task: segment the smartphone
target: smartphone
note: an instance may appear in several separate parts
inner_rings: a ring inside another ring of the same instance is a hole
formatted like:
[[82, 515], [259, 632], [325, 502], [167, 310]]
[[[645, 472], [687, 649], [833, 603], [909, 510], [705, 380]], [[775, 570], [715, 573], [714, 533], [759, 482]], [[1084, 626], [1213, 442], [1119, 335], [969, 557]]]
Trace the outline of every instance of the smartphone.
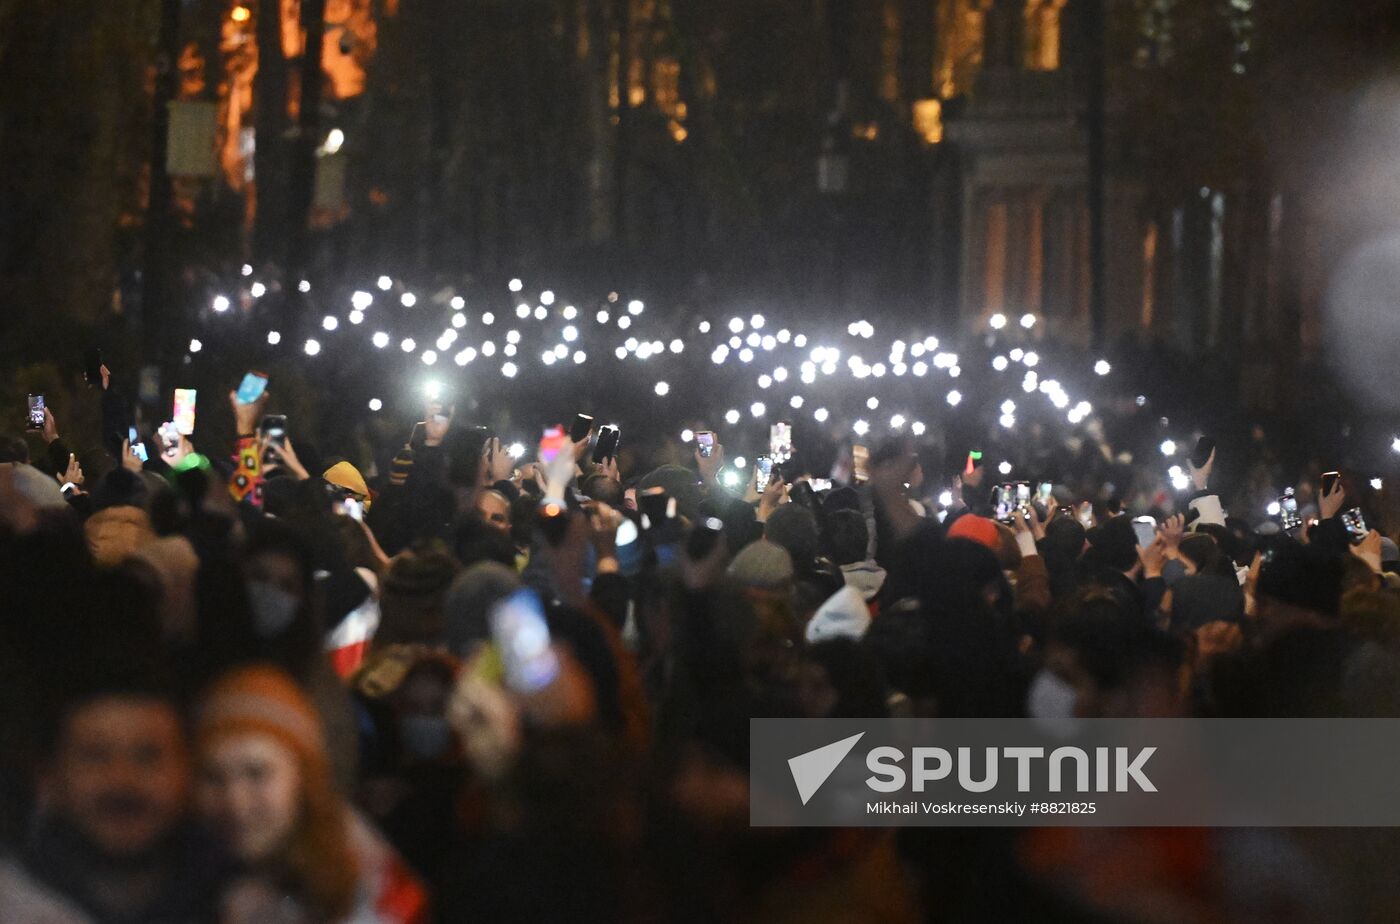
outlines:
[[715, 434], [711, 431], [699, 431], [696, 435], [696, 439], [698, 450], [700, 456], [706, 458], [712, 457], [714, 451], [715, 441]]
[[1281, 529], [1286, 532], [1296, 529], [1302, 525], [1302, 520], [1298, 511], [1298, 504], [1292, 488], [1288, 488], [1278, 500]]
[[1192, 466], [1198, 469], [1202, 468], [1209, 460], [1216, 447], [1216, 442], [1212, 437], [1202, 435], [1198, 440], [1189, 460]]
[[259, 429], [262, 436], [266, 438], [268, 442], [276, 446], [280, 447], [285, 445], [287, 419], [285, 415], [265, 415], [262, 420]]
[[1132, 524], [1138, 546], [1146, 548], [1154, 541], [1158, 524], [1154, 518], [1149, 516], [1140, 516], [1133, 519]]
[[415, 449], [423, 447], [426, 441], [426, 421], [420, 421], [415, 423], [411, 432], [409, 442], [410, 448]]
[[257, 401], [262, 395], [268, 382], [268, 377], [265, 373], [254, 371], [247, 371], [236, 393], [236, 400], [243, 404], [251, 404]]
[[869, 451], [867, 447], [856, 443], [852, 448], [853, 476], [856, 483], [863, 483], [869, 481]]
[[543, 605], [537, 593], [529, 589], [520, 589], [492, 608], [490, 618], [493, 641], [502, 661], [507, 686], [519, 693], [536, 693], [548, 686], [558, 677], [560, 670], [559, 660], [551, 645], [551, 635], [545, 618]]
[[1341, 476], [1337, 471], [1322, 473], [1320, 483], [1322, 495], [1330, 494], [1340, 482]]
[[1340, 517], [1347, 531], [1355, 542], [1363, 538], [1369, 533], [1361, 508], [1355, 507], [1341, 512]]
[[620, 430], [615, 426], [605, 426], [600, 428], [593, 455], [593, 462], [601, 464], [605, 460], [609, 458], [615, 458], [620, 440]]
[[1036, 498], [1043, 506], [1047, 503], [1052, 495], [1053, 489], [1053, 484], [1049, 482], [1040, 483], [1037, 492]]
[[717, 546], [725, 524], [715, 517], [708, 517], [700, 520], [692, 529], [687, 544], [687, 555], [694, 560], [699, 560], [705, 558], [711, 554]]
[[755, 459], [754, 463], [756, 475], [755, 488], [760, 495], [765, 491], [771, 479], [773, 467], [773, 460], [767, 456], [760, 456]]
[[675, 498], [669, 496], [663, 488], [649, 488], [637, 495], [638, 508], [642, 518], [642, 527], [646, 530], [657, 530], [675, 519], [677, 508]]
[[995, 517], [998, 521], [1008, 524], [1013, 523], [1016, 512], [1026, 510], [1030, 507], [1031, 495], [1029, 482], [1013, 482], [1000, 484], [993, 490], [993, 497], [995, 508]]
[[538, 457], [541, 462], [548, 464], [554, 461], [568, 446], [568, 436], [561, 425], [544, 429], [539, 446]]
[[194, 432], [195, 426], [197, 393], [195, 389], [181, 389], [177, 388], [174, 393], [173, 422], [178, 433], [184, 436], [189, 436]]
[[580, 413], [575, 416], [569, 432], [569, 438], [571, 442], [578, 443], [588, 438], [593, 428], [594, 418], [589, 415]]
[[149, 461], [149, 455], [146, 446], [144, 442], [130, 442], [131, 450], [134, 456], [144, 463]]
[[85, 351], [84, 362], [84, 375], [87, 386], [100, 386], [102, 381], [101, 371], [102, 363], [101, 349], [93, 348]]
[[830, 479], [819, 479], [813, 478], [808, 481], [813, 491], [820, 493], [829, 492], [832, 488], [832, 483]]
[[37, 395], [31, 394], [28, 398], [28, 412], [26, 430], [42, 430], [45, 422], [45, 397], [41, 394]]
[[977, 467], [981, 462], [983, 457], [982, 451], [976, 450], [969, 450], [965, 464], [963, 474], [966, 475], [972, 475]]
[[775, 462], [782, 463], [791, 458], [793, 452], [792, 435], [792, 426], [790, 422], [780, 421], [770, 426], [770, 455]]

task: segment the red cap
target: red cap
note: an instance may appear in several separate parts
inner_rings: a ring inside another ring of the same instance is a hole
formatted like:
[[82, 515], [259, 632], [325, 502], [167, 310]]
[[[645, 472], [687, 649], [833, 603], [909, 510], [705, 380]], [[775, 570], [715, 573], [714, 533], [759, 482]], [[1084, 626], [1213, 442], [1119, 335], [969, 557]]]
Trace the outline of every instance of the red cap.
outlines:
[[949, 539], [966, 539], [981, 544], [995, 552], [1000, 550], [1001, 542], [997, 524], [991, 519], [971, 514], [965, 514], [953, 522], [946, 533]]

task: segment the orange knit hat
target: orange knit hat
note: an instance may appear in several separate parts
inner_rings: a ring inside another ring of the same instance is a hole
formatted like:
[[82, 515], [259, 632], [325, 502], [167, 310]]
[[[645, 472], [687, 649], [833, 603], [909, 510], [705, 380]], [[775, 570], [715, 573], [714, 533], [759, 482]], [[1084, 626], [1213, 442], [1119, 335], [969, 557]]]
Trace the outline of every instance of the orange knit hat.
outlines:
[[196, 719], [196, 739], [201, 752], [215, 739], [231, 734], [256, 733], [271, 736], [294, 752], [309, 775], [320, 776], [328, 773], [328, 751], [319, 715], [301, 687], [281, 669], [270, 665], [252, 665], [233, 669], [215, 682], [207, 694]]
[[966, 539], [980, 544], [995, 552], [1000, 549], [1001, 542], [996, 521], [972, 514], [964, 514], [956, 519], [947, 531], [947, 539]]

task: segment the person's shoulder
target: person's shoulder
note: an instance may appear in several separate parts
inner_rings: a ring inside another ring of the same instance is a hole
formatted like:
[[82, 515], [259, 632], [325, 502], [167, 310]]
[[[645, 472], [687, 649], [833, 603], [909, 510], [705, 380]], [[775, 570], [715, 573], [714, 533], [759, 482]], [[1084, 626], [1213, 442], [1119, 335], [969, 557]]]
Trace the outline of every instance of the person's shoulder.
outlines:
[[94, 924], [93, 919], [61, 896], [45, 887], [12, 861], [0, 859], [0, 920], [8, 924]]

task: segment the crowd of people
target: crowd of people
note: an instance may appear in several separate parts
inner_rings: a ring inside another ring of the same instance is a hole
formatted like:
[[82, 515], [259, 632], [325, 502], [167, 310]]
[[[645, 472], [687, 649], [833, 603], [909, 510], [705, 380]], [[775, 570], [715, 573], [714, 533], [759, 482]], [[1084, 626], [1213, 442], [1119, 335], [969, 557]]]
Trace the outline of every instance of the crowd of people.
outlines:
[[50, 408], [39, 432], [0, 438], [0, 793], [0, 921], [28, 924], [227, 922], [395, 924], [465, 920], [1061, 921], [1392, 920], [1400, 909], [1400, 839], [1384, 832], [1163, 829], [750, 829], [747, 720], [760, 717], [1400, 716], [1400, 550], [1379, 532], [1347, 529], [1348, 479], [1303, 497], [1302, 526], [1267, 530], [1227, 515], [1213, 482], [1215, 455], [1190, 466], [1191, 490], [1156, 509], [1149, 539], [1128, 504], [1055, 490], [1005, 511], [992, 508], [993, 476], [970, 458], [950, 504], [931, 504], [918, 456], [902, 441], [870, 448], [867, 470], [815, 487], [798, 454], [741, 490], [723, 484], [724, 447], [649, 471], [621, 470], [590, 433], [536, 459], [511, 457], [497, 436], [434, 402], [382, 472], [319, 453], [267, 425], [270, 395], [231, 403], [238, 441], [217, 448], [162, 429], [144, 462], [119, 428], [118, 394], [103, 369], [105, 471], [82, 471]]

